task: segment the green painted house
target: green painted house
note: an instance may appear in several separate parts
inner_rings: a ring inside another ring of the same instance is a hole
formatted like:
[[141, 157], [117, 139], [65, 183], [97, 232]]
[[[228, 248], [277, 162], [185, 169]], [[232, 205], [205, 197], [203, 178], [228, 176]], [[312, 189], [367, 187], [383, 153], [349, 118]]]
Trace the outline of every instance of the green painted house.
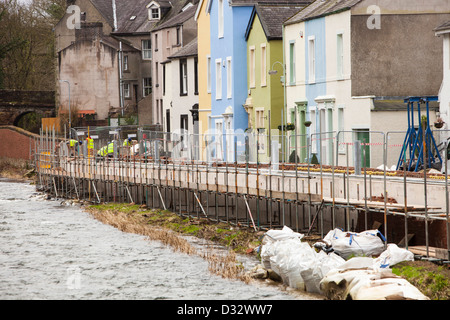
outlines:
[[[286, 118], [285, 99], [285, 88], [283, 84], [285, 76], [285, 63], [283, 57], [283, 23], [307, 5], [308, 1], [285, 1], [266, 3], [262, 2], [255, 5], [246, 31], [247, 51], [247, 75], [248, 95], [244, 105], [248, 115], [248, 130], [256, 134], [258, 157], [258, 161], [267, 161], [270, 154], [270, 146], [269, 135], [274, 141], [280, 133], [279, 128], [283, 123], [290, 123], [290, 116]], [[289, 155], [289, 149], [284, 153]], [[288, 142], [284, 145], [289, 146]]]

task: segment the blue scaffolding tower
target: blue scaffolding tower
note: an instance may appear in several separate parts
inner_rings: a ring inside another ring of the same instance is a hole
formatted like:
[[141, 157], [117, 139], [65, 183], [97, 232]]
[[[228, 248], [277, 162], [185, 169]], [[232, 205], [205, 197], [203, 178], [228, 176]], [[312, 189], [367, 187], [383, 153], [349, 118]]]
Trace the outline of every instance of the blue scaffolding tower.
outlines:
[[[408, 122], [408, 129], [404, 141], [402, 149], [397, 166], [398, 171], [402, 165], [404, 171], [407, 165], [407, 171], [412, 171], [412, 169], [417, 172], [426, 161], [427, 163], [427, 168], [429, 168], [436, 163], [435, 157], [432, 150], [436, 151], [440, 163], [442, 163], [442, 159], [438, 151], [438, 149], [429, 124], [429, 101], [438, 101], [438, 96], [429, 96], [425, 97], [410, 97], [403, 100], [407, 104]], [[421, 104], [426, 104], [426, 122], [425, 127], [422, 123], [421, 108]], [[416, 129], [414, 122], [414, 103], [417, 103], [418, 126]], [[409, 163], [406, 161], [409, 156]]]

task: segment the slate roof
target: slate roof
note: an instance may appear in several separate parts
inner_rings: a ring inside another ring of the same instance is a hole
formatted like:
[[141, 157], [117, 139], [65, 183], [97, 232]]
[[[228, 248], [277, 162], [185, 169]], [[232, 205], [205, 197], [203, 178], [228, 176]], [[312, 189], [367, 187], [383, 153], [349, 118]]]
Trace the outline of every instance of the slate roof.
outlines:
[[[266, 36], [268, 40], [277, 39], [282, 39], [282, 24], [288, 19], [294, 15], [312, 2], [313, 0], [308, 1], [280, 1], [275, 3], [266, 1], [259, 1], [255, 6], [254, 14], [257, 14], [261, 23]], [[250, 23], [251, 24], [253, 23], [253, 17]], [[247, 32], [247, 37], [250, 30], [250, 28]], [[251, 28], [251, 25], [248, 27]]]
[[[155, 25], [157, 21], [149, 20], [148, 17], [148, 12], [146, 6], [152, 1], [146, 0], [116, 0], [118, 29], [112, 33], [114, 34], [133, 33], [133, 34], [140, 33], [149, 33], [151, 28]], [[134, 20], [130, 18], [135, 17]]]
[[180, 25], [191, 18], [193, 18], [197, 9], [198, 2], [184, 11], [180, 10], [191, 1], [190, 0], [184, 1], [182, 0], [175, 4], [169, 13], [157, 24], [153, 27], [152, 31], [155, 31]]
[[195, 56], [198, 54], [197, 38], [196, 38], [190, 42], [174, 54], [168, 57], [170, 59], [177, 59], [186, 57]]
[[442, 31], [449, 30], [450, 32], [450, 21], [447, 21], [447, 22], [441, 25], [435, 29], [433, 30], [437, 32]]
[[308, 6], [286, 21], [286, 24], [292, 24], [324, 16], [342, 11], [347, 10], [351, 8], [363, 0], [316, 0]]
[[[167, 14], [163, 16], [161, 20], [149, 20], [147, 6], [153, 0], [115, 0], [116, 6], [116, 17], [117, 29], [112, 34], [125, 34], [150, 33], [153, 29], [158, 28], [168, 27], [168, 23], [182, 23], [184, 18], [192, 12], [192, 17], [195, 13], [195, 9], [199, 0], [155, 0], [161, 7], [168, 10]], [[91, 2], [112, 28], [114, 26], [115, 21], [112, 0], [90, 0]], [[182, 12], [181, 9], [190, 2], [194, 4], [194, 6]], [[134, 15], [135, 19], [131, 19]]]

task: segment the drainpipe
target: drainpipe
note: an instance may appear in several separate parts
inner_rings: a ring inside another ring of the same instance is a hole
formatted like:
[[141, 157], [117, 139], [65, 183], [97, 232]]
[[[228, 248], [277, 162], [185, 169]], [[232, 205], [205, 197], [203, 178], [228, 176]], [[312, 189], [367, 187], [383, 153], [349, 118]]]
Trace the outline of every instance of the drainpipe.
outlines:
[[122, 117], [124, 114], [124, 104], [123, 85], [123, 56], [122, 45], [122, 41], [120, 41], [119, 44], [119, 90], [120, 106]]

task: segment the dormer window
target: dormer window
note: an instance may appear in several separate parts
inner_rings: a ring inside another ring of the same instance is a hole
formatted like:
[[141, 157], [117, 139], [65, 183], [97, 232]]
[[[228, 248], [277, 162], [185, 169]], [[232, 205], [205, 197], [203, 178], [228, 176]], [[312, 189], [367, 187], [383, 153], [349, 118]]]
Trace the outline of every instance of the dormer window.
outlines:
[[151, 9], [150, 15], [151, 13], [151, 20], [156, 20], [154, 19], [158, 20], [160, 19], [160, 15], [159, 8], [151, 8], [150, 11]]
[[147, 7], [148, 10], [149, 20], [160, 20], [161, 16], [160, 6], [155, 2], [153, 0]]

